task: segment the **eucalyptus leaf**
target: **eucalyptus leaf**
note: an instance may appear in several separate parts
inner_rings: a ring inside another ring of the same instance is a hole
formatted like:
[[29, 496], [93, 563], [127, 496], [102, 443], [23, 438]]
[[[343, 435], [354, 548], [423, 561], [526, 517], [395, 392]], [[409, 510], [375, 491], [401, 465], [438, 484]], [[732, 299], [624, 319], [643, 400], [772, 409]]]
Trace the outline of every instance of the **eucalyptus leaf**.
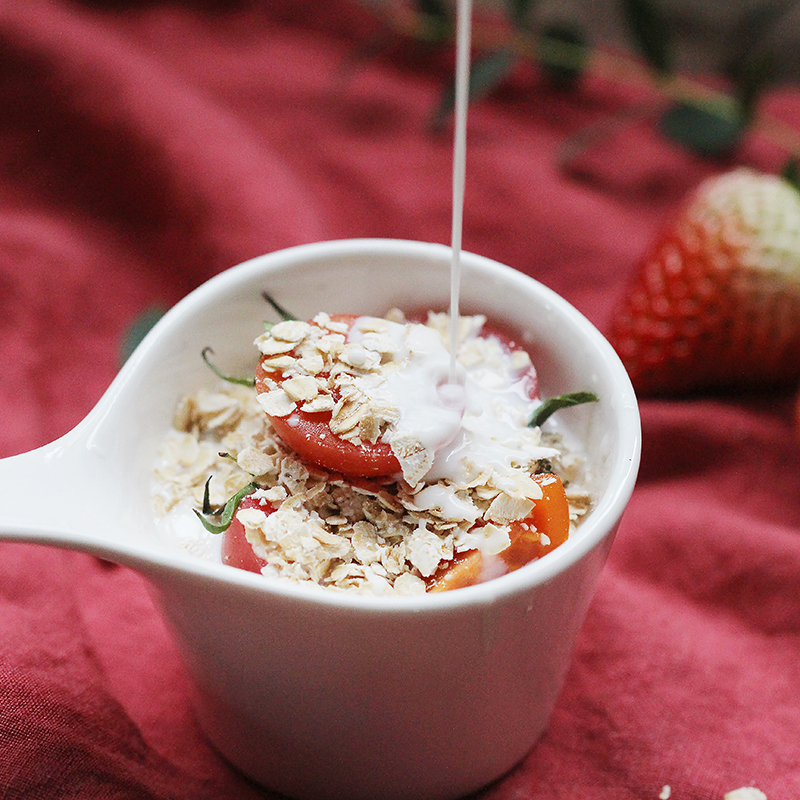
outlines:
[[445, 40], [450, 36], [453, 25], [449, 5], [443, 0], [415, 0], [416, 9], [422, 16], [426, 23], [423, 37], [429, 41], [437, 42]]
[[589, 51], [586, 37], [581, 27], [575, 24], [555, 23], [544, 28], [541, 33], [538, 50], [540, 68], [557, 87], [566, 88], [574, 85], [584, 71], [589, 60]]
[[536, 409], [529, 423], [529, 427], [539, 427], [554, 413], [560, 409], [593, 402], [597, 402], [599, 399], [595, 393], [587, 391], [578, 391], [548, 398]]
[[535, 5], [535, 0], [506, 0], [507, 7], [510, 20], [514, 28], [521, 29], [525, 29], [531, 18], [532, 10]]
[[796, 189], [800, 192], [800, 169], [797, 157], [793, 157], [787, 161], [782, 170], [781, 176]]
[[715, 114], [704, 108], [683, 103], [678, 103], [669, 108], [662, 116], [659, 122], [660, 129], [664, 135], [691, 151], [705, 157], [728, 155], [739, 143], [745, 130], [747, 121], [742, 113], [733, 117]]
[[[468, 97], [471, 102], [481, 98], [503, 83], [515, 66], [518, 56], [509, 48], [502, 48], [478, 57], [471, 63], [468, 90]], [[433, 117], [433, 129], [439, 129], [454, 110], [455, 102], [455, 84], [452, 80], [445, 89], [441, 97], [439, 105]]]
[[672, 45], [666, 19], [658, 5], [652, 0], [623, 0], [623, 5], [626, 21], [633, 36], [638, 49], [651, 67], [663, 76], [671, 74], [673, 68], [672, 59]]

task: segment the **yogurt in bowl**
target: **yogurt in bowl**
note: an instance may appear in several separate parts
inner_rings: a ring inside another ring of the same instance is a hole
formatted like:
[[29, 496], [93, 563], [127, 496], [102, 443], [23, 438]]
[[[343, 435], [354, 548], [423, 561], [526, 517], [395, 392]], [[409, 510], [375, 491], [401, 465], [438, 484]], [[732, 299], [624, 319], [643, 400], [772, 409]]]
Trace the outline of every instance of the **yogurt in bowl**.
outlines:
[[[303, 320], [324, 309], [352, 315], [371, 315], [389, 308], [445, 308], [449, 297], [450, 248], [415, 241], [355, 240], [311, 244], [262, 256], [222, 273], [184, 299], [153, 328], [91, 415], [70, 434], [42, 450], [0, 461], [3, 494], [19, 502], [1, 504], [0, 537], [81, 549], [132, 566], [144, 575], [194, 678], [197, 717], [211, 741], [239, 769], [267, 787], [296, 798], [455, 798], [473, 792], [504, 774], [524, 757], [544, 730], [570, 660], [579, 628], [637, 475], [640, 444], [639, 412], [627, 375], [610, 345], [581, 314], [543, 285], [510, 268], [472, 254], [462, 253], [461, 303], [464, 315], [483, 314], [514, 332], [534, 363], [542, 398], [587, 389], [601, 399], [566, 411], [563, 421], [587, 462], [592, 507], [573, 536], [547, 555], [511, 573], [454, 591], [391, 596], [324, 590], [301, 582], [275, 579], [200, 557], [165, 542], [152, 505], [152, 470], [180, 397], [210, 385], [209, 369], [198, 355], [211, 344], [216, 363], [232, 374], [248, 374], [254, 363], [249, 343], [265, 317], [264, 289]], [[44, 479], [52, 490], [53, 504], [44, 507], [31, 496]]]

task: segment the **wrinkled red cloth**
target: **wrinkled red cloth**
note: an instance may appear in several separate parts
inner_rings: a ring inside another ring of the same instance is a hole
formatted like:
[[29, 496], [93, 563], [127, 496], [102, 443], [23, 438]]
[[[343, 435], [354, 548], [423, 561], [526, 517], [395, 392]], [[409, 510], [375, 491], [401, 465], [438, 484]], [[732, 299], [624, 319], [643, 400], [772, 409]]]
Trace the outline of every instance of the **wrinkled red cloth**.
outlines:
[[[259, 253], [309, 241], [368, 236], [450, 242], [451, 135], [430, 132], [429, 119], [452, 64], [408, 42], [368, 56], [378, 28], [370, 10], [347, 1], [245, 3], [28, 0], [0, 5], [0, 351], [2, 355], [0, 456], [32, 449], [66, 432], [87, 413], [113, 379], [129, 327], [148, 309], [167, 307], [213, 274]], [[479, 795], [484, 800], [583, 798], [654, 800], [669, 786], [674, 800], [719, 800], [731, 789], [755, 784], [772, 800], [800, 798], [800, 453], [792, 434], [790, 396], [753, 395], [642, 402], [644, 447], [641, 476], [585, 624], [569, 674], [547, 733], [518, 768]], [[213, 800], [271, 797], [236, 773], [208, 745], [192, 717], [184, 668], [138, 575], [82, 554], [23, 544], [1, 544], [0, 549], [0, 800], [131, 798]], [[597, 143], [566, 172], [557, 163], [564, 142], [629, 100], [618, 86], [594, 78], [571, 93], [558, 92], [530, 67], [521, 67], [510, 84], [472, 108], [469, 125], [464, 247], [521, 269], [564, 295], [602, 329], [637, 259], [685, 192], [723, 164], [701, 162], [658, 137], [648, 120], [633, 121]], [[753, 135], [737, 161], [774, 171], [782, 156], [769, 142]], [[785, 91], [770, 98], [772, 110], [789, 123], [800, 123], [800, 93]]]

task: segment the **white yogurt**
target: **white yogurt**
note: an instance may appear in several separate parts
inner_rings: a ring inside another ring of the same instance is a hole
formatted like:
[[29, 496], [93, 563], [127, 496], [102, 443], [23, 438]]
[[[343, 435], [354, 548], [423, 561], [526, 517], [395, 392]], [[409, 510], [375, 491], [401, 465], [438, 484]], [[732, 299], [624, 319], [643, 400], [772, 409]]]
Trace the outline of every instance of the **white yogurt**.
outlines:
[[[487, 347], [484, 359], [465, 358], [469, 343], [462, 346], [456, 372], [457, 383], [452, 382], [450, 352], [439, 332], [423, 324], [385, 323], [387, 335], [394, 347], [392, 367], [381, 373], [361, 377], [358, 384], [365, 394], [398, 409], [400, 420], [383, 436], [388, 443], [411, 437], [429, 451], [431, 466], [424, 476], [426, 484], [444, 480], [457, 485], [467, 485], [487, 468], [501, 475], [511, 474], [517, 469], [527, 469], [532, 462], [555, 455], [555, 451], [540, 446], [538, 433], [527, 425], [540, 401], [530, 397], [526, 389], [526, 377], [530, 368], [516, 366], [512, 355], [495, 340], [495, 346]], [[370, 348], [369, 336], [362, 329], [374, 327], [375, 319], [362, 318], [354, 324], [347, 342]]]

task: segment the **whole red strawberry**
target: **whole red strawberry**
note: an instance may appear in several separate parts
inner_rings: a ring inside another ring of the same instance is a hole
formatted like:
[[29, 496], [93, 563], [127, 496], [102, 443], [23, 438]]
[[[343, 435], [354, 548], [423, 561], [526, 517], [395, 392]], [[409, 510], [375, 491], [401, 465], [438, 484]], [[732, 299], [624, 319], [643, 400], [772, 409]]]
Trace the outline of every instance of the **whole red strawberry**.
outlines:
[[609, 338], [625, 364], [637, 391], [642, 394], [673, 394], [712, 389], [757, 388], [797, 385], [800, 381], [800, 193], [787, 179], [742, 168], [708, 179], [698, 187], [637, 272], [635, 280], [612, 319]]

